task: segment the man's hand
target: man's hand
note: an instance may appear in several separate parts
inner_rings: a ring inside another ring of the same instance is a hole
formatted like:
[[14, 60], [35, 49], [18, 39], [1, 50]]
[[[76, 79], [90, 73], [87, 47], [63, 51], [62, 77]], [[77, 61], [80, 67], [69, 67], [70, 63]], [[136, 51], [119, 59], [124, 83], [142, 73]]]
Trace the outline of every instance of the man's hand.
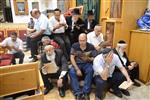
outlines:
[[76, 70], [77, 76], [82, 76], [82, 71], [81, 73], [80, 69], [78, 69]]
[[62, 87], [63, 85], [62, 81], [63, 83], [63, 78], [62, 80], [61, 78], [57, 80], [57, 85], [58, 87]]
[[108, 64], [110, 64], [113, 58], [113, 53], [111, 51], [105, 58], [105, 62]]

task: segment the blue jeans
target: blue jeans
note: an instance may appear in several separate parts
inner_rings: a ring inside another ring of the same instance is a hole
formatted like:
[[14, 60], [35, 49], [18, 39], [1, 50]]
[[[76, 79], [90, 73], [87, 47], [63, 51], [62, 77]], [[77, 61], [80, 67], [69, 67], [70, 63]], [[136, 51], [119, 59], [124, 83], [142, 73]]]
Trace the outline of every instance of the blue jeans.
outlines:
[[82, 90], [80, 89], [79, 80], [78, 82], [78, 77], [75, 70], [73, 66], [71, 68], [69, 72], [69, 74], [71, 81], [71, 86], [73, 90], [74, 95], [78, 95], [84, 93], [85, 95], [85, 93], [89, 94], [91, 90], [91, 86], [93, 77], [94, 70], [93, 72], [92, 64], [88, 63], [84, 63], [82, 64], [77, 64], [79, 68], [84, 76], [84, 85]]

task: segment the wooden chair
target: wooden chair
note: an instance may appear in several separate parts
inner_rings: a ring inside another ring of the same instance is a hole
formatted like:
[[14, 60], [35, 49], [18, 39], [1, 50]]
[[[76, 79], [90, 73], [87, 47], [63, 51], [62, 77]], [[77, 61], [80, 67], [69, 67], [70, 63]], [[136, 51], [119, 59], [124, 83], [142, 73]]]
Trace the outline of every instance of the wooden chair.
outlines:
[[24, 92], [32, 90], [36, 90], [40, 93], [33, 95], [19, 98], [19, 100], [44, 100], [44, 95], [42, 93], [43, 88], [44, 90], [44, 86], [42, 78], [40, 73], [38, 69], [38, 65], [39, 65], [36, 61], [35, 63], [21, 64], [8, 66], [0, 67], [0, 98], [5, 96], [12, 95], [18, 93]]

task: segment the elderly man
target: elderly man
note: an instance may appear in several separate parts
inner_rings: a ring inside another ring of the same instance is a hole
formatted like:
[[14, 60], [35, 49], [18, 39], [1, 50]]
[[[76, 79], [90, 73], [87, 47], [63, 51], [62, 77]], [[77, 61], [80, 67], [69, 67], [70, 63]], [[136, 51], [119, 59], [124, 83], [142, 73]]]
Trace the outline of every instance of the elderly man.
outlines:
[[17, 33], [16, 32], [12, 32], [10, 36], [11, 37], [9, 37], [2, 41], [2, 43], [0, 43], [1, 46], [7, 48], [8, 49], [10, 54], [13, 54], [13, 58], [12, 63], [15, 64], [16, 64], [15, 58], [19, 58], [19, 64], [22, 64], [23, 62], [24, 57], [23, 48], [23, 41], [21, 39], [17, 38]]
[[44, 15], [37, 9], [33, 9], [31, 12], [31, 16], [36, 19], [34, 26], [34, 28], [36, 31], [30, 34], [31, 42], [31, 54], [34, 62], [35, 61], [37, 60], [36, 55], [38, 55], [38, 50], [37, 52], [38, 48], [38, 44], [42, 37], [43, 36], [50, 36], [50, 32], [49, 27], [48, 18]]
[[[82, 96], [83, 94], [85, 98], [85, 100], [90, 100], [89, 96], [90, 90], [91, 92], [91, 87], [93, 75], [92, 63], [93, 59], [92, 53], [95, 49], [94, 46], [88, 43], [87, 42], [87, 38], [86, 34], [82, 33], [79, 36], [79, 42], [73, 44], [71, 50], [71, 54], [70, 58], [72, 65], [71, 70], [70, 68], [69, 74], [71, 81], [71, 86], [73, 90], [74, 95], [76, 96], [76, 100], [81, 100]], [[84, 76], [84, 85], [82, 91], [80, 88], [78, 78], [79, 77], [83, 76], [82, 77]]]
[[66, 20], [68, 27], [67, 31], [66, 31], [69, 36], [71, 43], [72, 44], [76, 42], [78, 42], [78, 38], [79, 34], [86, 32], [85, 31], [85, 27], [84, 22], [80, 17], [80, 13], [79, 9], [75, 8], [72, 13], [72, 16], [71, 17], [67, 17]]
[[[119, 87], [118, 87], [125, 79], [126, 77], [127, 82], [131, 84], [132, 84], [132, 82], [126, 70], [121, 63], [119, 57], [111, 51], [113, 50], [109, 48], [105, 48], [102, 52], [102, 53], [95, 57], [94, 61], [93, 62], [93, 67], [95, 76], [96, 90], [96, 100], [103, 99], [106, 93], [108, 87], [110, 88], [110, 92], [121, 98], [122, 97], [122, 93], [126, 95], [127, 96], [129, 96], [130, 95], [128, 91], [123, 89], [119, 89]], [[114, 72], [115, 66], [117, 66], [119, 68], [122, 73], [116, 72]]]
[[61, 10], [59, 9], [55, 9], [54, 12], [54, 16], [52, 16], [49, 20], [49, 25], [50, 29], [53, 34], [52, 34], [54, 39], [60, 46], [64, 54], [68, 61], [69, 58], [70, 50], [70, 48], [71, 46], [69, 38], [66, 34], [65, 32], [65, 28], [69, 27], [68, 26], [66, 23], [66, 21], [64, 17], [61, 13]]
[[94, 27], [94, 31], [91, 32], [87, 34], [87, 42], [93, 45], [94, 45], [94, 46], [98, 53], [100, 53], [103, 48], [106, 48], [104, 47], [111, 45], [106, 41], [104, 41], [104, 37], [102, 31], [102, 26], [101, 25], [97, 25]]
[[[52, 87], [52, 83], [50, 83], [49, 78], [54, 78], [56, 79], [57, 77], [57, 80], [58, 78], [57, 83], [59, 94], [62, 97], [66, 96], [65, 95], [65, 91], [66, 87], [65, 87], [67, 83], [67, 76], [68, 66], [67, 61], [65, 57], [62, 52], [58, 49], [55, 49], [54, 51], [54, 47], [51, 45], [47, 45], [46, 47], [45, 45], [44, 51], [45, 49], [45, 53], [41, 56], [42, 73], [41, 71], [43, 79], [44, 83], [44, 84], [46, 88], [44, 92], [44, 94], [46, 94], [51, 90], [53, 86]], [[50, 73], [47, 72], [47, 70], [45, 72], [45, 67], [46, 69], [49, 67], [53, 67], [49, 69], [54, 69], [52, 70], [56, 69], [56, 70]], [[49, 63], [53, 64], [53, 66], [49, 66]]]
[[[125, 50], [127, 46], [126, 42], [124, 40], [120, 40], [117, 44], [116, 48], [114, 49], [114, 53], [117, 54], [122, 64], [127, 70], [131, 78], [134, 83], [133, 85], [138, 86], [140, 86], [140, 84], [135, 81], [135, 79], [139, 79], [139, 65], [137, 63], [133, 61], [134, 62], [130, 62], [125, 51]], [[116, 67], [115, 71], [119, 71]]]

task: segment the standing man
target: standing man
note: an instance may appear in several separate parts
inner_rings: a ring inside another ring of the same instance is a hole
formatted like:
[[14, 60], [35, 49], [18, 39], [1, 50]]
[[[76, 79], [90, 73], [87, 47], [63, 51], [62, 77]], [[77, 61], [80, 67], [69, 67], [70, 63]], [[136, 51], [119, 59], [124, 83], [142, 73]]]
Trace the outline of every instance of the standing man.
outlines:
[[53, 38], [60, 46], [66, 58], [69, 59], [70, 49], [71, 46], [70, 41], [68, 36], [66, 35], [65, 30], [68, 26], [66, 23], [66, 21], [64, 17], [61, 13], [61, 10], [57, 8], [54, 10], [54, 16], [52, 16], [49, 20], [49, 26], [53, 36]]
[[34, 28], [36, 31], [30, 34], [31, 42], [31, 53], [33, 60], [34, 61], [38, 60], [37, 59], [36, 55], [38, 55], [38, 50], [37, 52], [38, 48], [38, 44], [42, 37], [42, 36], [46, 36], [44, 35], [49, 36], [50, 36], [50, 32], [49, 27], [48, 19], [45, 15], [41, 14], [41, 12], [37, 9], [33, 9], [31, 12], [31, 16], [36, 19], [35, 23]]
[[11, 37], [9, 37], [2, 41], [2, 43], [0, 43], [1, 46], [8, 49], [10, 54], [13, 54], [13, 58], [12, 63], [15, 64], [16, 64], [16, 62], [15, 58], [19, 58], [19, 64], [22, 64], [24, 59], [23, 46], [23, 41], [17, 37], [17, 33], [16, 32], [12, 32], [10, 36]]
[[[71, 54], [70, 58], [72, 65], [71, 70], [70, 68], [69, 74], [71, 82], [71, 86], [73, 90], [74, 95], [76, 96], [76, 100], [81, 100], [82, 96], [83, 94], [85, 98], [85, 100], [90, 100], [89, 95], [89, 94], [91, 90], [91, 87], [93, 75], [92, 63], [93, 59], [92, 53], [94, 49], [95, 50], [94, 46], [88, 43], [87, 42], [87, 37], [85, 33], [81, 33], [79, 36], [79, 42], [73, 44], [71, 50]], [[80, 89], [78, 78], [80, 77], [84, 77], [84, 84], [83, 89]]]
[[[96, 88], [96, 92], [95, 97], [96, 95], [96, 100], [100, 100], [104, 98], [108, 87], [109, 89], [110, 87], [110, 92], [121, 98], [122, 98], [122, 93], [126, 95], [126, 96], [130, 96], [129, 92], [128, 91], [123, 89], [119, 89], [119, 85], [126, 79], [128, 83], [132, 83], [132, 82], [126, 70], [121, 63], [119, 57], [111, 51], [113, 50], [109, 48], [105, 48], [102, 52], [102, 53], [95, 57], [94, 61], [93, 62], [93, 67], [95, 76], [94, 80], [95, 78]], [[122, 73], [116, 72], [114, 72], [115, 66], [117, 66]]]

